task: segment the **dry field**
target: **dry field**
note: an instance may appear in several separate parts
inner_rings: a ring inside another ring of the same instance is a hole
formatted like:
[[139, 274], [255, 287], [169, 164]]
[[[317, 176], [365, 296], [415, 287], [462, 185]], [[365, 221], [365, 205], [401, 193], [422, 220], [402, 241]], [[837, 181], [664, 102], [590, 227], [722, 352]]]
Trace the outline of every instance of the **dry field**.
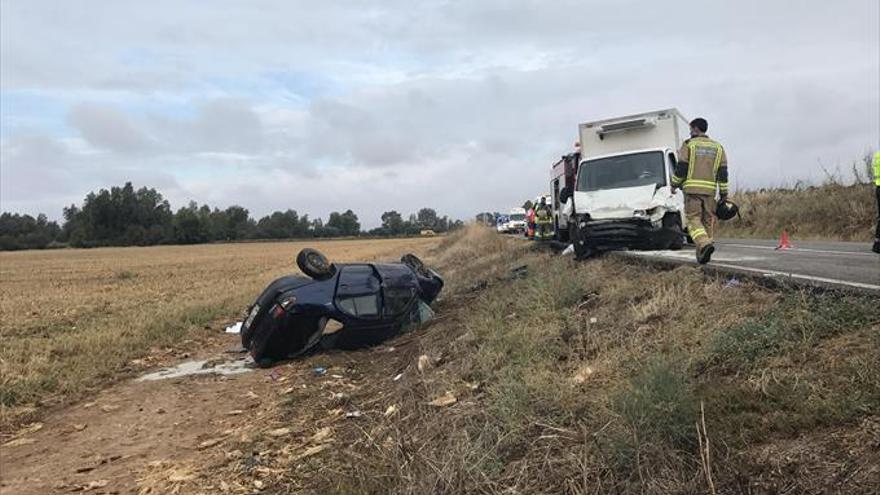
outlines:
[[39, 415], [45, 407], [65, 402], [118, 377], [131, 360], [180, 341], [199, 337], [205, 326], [217, 320], [234, 318], [271, 279], [296, 270], [294, 258], [299, 249], [308, 246], [320, 248], [333, 260], [390, 259], [409, 251], [423, 253], [440, 240], [418, 238], [362, 241], [355, 240], [116, 248], [0, 253], [0, 339], [0, 404], [2, 408], [0, 431]]

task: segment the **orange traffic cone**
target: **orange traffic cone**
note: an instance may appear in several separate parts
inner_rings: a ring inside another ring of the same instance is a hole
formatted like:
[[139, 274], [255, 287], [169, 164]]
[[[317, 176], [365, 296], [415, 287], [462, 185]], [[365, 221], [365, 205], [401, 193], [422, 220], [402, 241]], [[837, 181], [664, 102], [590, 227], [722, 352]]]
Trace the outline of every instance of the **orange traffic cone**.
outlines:
[[789, 237], [786, 230], [783, 230], [779, 245], [774, 249], [778, 250], [783, 249], [790, 249], [794, 247], [789, 241]]

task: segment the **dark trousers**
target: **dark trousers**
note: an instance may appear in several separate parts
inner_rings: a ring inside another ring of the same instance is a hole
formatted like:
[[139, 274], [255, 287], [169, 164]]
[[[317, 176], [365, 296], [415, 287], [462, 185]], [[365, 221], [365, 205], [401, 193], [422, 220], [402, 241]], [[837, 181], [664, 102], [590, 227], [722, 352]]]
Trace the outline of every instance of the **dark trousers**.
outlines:
[[877, 204], [877, 223], [875, 231], [875, 241], [880, 241], [880, 186], [875, 187]]

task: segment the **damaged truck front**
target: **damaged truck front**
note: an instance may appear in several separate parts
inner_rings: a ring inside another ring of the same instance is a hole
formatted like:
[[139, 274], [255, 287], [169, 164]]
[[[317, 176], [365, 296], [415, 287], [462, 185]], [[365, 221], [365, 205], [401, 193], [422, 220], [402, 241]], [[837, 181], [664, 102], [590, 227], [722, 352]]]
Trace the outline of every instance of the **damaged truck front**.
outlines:
[[676, 160], [675, 154], [687, 134], [687, 121], [676, 109], [666, 110], [586, 123], [579, 125], [580, 143], [580, 161], [574, 186], [565, 188], [561, 194], [560, 224], [568, 226], [569, 237], [580, 257], [603, 251], [618, 249], [681, 249], [685, 240], [684, 196], [680, 191], [672, 192], [671, 183], [672, 170]]

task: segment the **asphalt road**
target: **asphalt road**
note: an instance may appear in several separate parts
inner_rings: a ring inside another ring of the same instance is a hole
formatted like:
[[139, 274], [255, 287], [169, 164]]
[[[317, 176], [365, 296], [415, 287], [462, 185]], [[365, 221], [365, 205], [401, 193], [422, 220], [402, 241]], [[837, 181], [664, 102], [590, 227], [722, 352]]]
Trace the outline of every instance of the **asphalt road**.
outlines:
[[[725, 271], [746, 273], [763, 277], [771, 277], [796, 283], [851, 289], [880, 294], [880, 254], [871, 252], [869, 243], [808, 241], [791, 241], [795, 248], [776, 250], [777, 241], [748, 239], [716, 240], [716, 250], [708, 267]], [[694, 249], [686, 249], [679, 251], [636, 251], [620, 252], [619, 255], [676, 263], [696, 264]]]

